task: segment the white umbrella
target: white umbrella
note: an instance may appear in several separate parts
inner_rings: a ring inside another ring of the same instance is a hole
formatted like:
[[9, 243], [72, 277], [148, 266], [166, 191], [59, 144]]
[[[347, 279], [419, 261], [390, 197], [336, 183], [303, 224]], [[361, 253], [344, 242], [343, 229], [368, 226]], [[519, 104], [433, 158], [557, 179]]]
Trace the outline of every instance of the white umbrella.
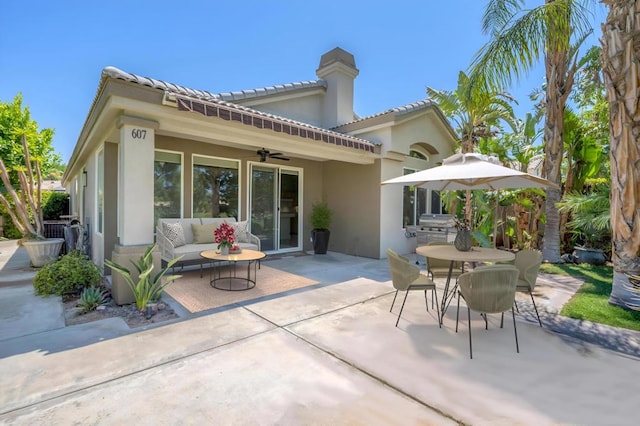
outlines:
[[[443, 160], [443, 165], [423, 170], [384, 181], [382, 184], [401, 184], [422, 187], [440, 191], [453, 190], [492, 190], [512, 188], [533, 188], [558, 187], [554, 183], [542, 178], [523, 172], [503, 166], [497, 158], [480, 154], [469, 153], [465, 154], [455, 154]], [[496, 233], [497, 218], [494, 218], [494, 237]], [[466, 204], [468, 210], [471, 204]]]
[[483, 189], [492, 190], [510, 188], [532, 188], [557, 187], [556, 185], [545, 179], [523, 172], [503, 166], [496, 157], [469, 153], [471, 154], [456, 154], [443, 160], [443, 165], [423, 170], [384, 181], [382, 184], [402, 184], [428, 188], [439, 191], [452, 190], [472, 190]]

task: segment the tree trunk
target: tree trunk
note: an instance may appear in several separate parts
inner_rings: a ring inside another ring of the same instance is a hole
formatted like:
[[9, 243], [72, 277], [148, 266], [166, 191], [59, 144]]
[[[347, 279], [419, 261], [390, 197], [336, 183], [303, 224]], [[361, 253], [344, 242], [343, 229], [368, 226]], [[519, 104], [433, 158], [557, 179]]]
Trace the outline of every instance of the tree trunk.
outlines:
[[614, 272], [612, 291], [609, 303], [627, 308], [640, 309], [640, 288], [635, 280], [630, 280], [628, 275], [640, 275], [640, 110], [639, 106], [640, 80], [640, 3], [636, 0], [604, 1], [610, 8], [606, 21], [602, 28], [602, 57], [604, 78], [610, 113], [611, 211], [612, 239], [612, 257]]
[[[552, 49], [548, 49], [545, 58], [545, 68], [547, 85], [546, 90], [545, 124], [544, 129], [545, 157], [543, 167], [546, 179], [557, 185], [559, 188], [546, 188], [546, 203], [545, 207], [546, 217], [542, 254], [544, 260], [553, 263], [561, 262], [560, 254], [560, 218], [557, 205], [561, 198], [561, 168], [564, 144], [563, 138], [564, 122], [564, 109], [573, 84], [572, 74], [569, 69], [569, 55], [567, 51], [568, 41], [571, 34], [566, 34], [567, 40], [567, 46], [563, 47], [554, 45]], [[555, 0], [546, 0], [547, 4]]]

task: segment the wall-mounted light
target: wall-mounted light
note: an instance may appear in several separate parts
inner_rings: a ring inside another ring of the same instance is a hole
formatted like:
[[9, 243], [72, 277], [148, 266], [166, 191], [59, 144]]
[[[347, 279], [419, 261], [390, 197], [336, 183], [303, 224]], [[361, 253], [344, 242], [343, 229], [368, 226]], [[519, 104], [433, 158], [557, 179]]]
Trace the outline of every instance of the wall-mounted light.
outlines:
[[87, 171], [85, 170], [83, 170], [82, 175], [82, 184], [83, 188], [86, 188], [87, 186]]

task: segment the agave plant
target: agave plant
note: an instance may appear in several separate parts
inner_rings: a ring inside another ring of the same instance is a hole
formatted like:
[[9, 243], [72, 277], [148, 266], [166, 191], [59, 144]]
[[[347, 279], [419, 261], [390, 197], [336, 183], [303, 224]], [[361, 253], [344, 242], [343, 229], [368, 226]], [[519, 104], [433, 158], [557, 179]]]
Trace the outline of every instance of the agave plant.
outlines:
[[175, 280], [181, 277], [181, 275], [176, 275], [164, 276], [171, 267], [182, 258], [182, 256], [168, 262], [167, 266], [154, 276], [151, 275], [154, 267], [153, 262], [153, 252], [156, 247], [155, 244], [148, 247], [145, 252], [137, 262], [130, 260], [138, 272], [138, 281], [134, 283], [130, 270], [105, 258], [105, 264], [122, 275], [131, 289], [135, 299], [136, 305], [139, 310], [144, 310], [149, 302], [158, 301], [165, 287]]
[[93, 286], [84, 289], [81, 294], [78, 304], [76, 308], [79, 314], [83, 314], [95, 310], [99, 306], [103, 305], [107, 303], [107, 293], [101, 288]]

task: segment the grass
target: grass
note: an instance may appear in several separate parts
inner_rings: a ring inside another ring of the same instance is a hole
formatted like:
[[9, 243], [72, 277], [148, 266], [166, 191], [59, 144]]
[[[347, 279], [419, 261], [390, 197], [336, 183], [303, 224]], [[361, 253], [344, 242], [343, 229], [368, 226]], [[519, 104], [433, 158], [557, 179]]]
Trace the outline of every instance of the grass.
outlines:
[[631, 311], [609, 304], [608, 300], [611, 292], [613, 276], [613, 268], [609, 266], [604, 266], [585, 264], [542, 264], [539, 271], [552, 274], [568, 275], [584, 279], [584, 283], [573, 297], [563, 307], [560, 314], [571, 318], [586, 320], [617, 327], [640, 331], [640, 311]]

